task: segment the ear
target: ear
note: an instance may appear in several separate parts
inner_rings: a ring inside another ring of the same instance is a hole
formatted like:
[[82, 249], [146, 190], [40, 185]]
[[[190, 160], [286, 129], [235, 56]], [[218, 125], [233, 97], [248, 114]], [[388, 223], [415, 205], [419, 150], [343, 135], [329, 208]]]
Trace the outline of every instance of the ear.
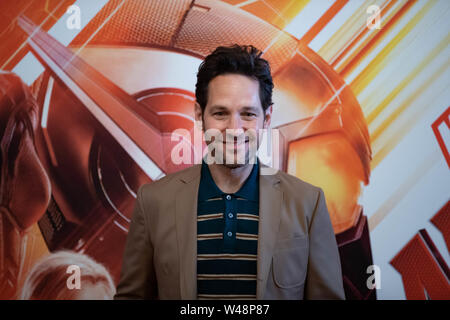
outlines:
[[200, 125], [200, 129], [202, 126], [202, 121], [203, 123], [202, 114], [203, 112], [198, 102], [195, 102], [194, 112], [195, 120], [196, 124]]
[[195, 111], [194, 109], [195, 115], [195, 119], [196, 121], [200, 121], [201, 123], [202, 119], [202, 114], [203, 112], [201, 107], [198, 102], [195, 102]]
[[270, 127], [272, 112], [272, 105], [271, 105], [266, 109], [265, 113], [264, 118], [263, 128], [265, 129]]

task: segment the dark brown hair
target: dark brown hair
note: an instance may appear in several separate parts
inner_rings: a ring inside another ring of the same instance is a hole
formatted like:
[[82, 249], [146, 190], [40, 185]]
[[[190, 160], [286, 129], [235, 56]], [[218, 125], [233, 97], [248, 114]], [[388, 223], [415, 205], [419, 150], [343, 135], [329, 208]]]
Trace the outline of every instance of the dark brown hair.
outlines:
[[204, 60], [200, 65], [198, 70], [195, 94], [203, 113], [207, 105], [208, 87], [209, 83], [214, 77], [225, 74], [239, 74], [251, 77], [259, 81], [259, 94], [262, 107], [264, 111], [272, 104], [272, 96], [273, 84], [270, 67], [268, 61], [260, 57], [263, 53], [252, 45], [239, 45], [235, 44], [231, 46], [219, 46], [209, 55]]

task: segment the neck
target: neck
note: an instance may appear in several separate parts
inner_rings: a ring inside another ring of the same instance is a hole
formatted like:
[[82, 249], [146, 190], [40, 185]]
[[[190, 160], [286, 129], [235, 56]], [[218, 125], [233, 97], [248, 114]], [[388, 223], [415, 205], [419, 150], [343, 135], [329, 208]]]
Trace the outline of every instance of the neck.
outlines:
[[226, 166], [222, 164], [217, 164], [216, 163], [208, 165], [212, 177], [219, 189], [226, 193], [234, 193], [238, 191], [241, 187], [250, 174], [252, 170], [254, 164], [247, 163], [247, 164], [235, 168], [231, 168]]

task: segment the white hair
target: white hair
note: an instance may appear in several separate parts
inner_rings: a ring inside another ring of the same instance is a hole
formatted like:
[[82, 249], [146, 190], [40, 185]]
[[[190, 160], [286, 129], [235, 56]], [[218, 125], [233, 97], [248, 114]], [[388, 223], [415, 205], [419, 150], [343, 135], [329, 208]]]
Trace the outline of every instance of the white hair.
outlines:
[[[84, 254], [66, 250], [62, 250], [54, 253], [49, 254], [37, 262], [29, 272], [25, 280], [19, 295], [19, 299], [26, 300], [56, 300], [77, 299], [77, 296], [83, 288], [83, 284], [93, 286], [102, 286], [106, 296], [102, 298], [112, 299], [115, 293], [115, 287], [111, 275], [105, 267], [90, 257]], [[69, 289], [67, 285], [67, 279], [71, 275], [67, 273], [68, 267], [73, 265], [78, 266], [80, 270], [80, 277], [81, 287], [79, 290]]]

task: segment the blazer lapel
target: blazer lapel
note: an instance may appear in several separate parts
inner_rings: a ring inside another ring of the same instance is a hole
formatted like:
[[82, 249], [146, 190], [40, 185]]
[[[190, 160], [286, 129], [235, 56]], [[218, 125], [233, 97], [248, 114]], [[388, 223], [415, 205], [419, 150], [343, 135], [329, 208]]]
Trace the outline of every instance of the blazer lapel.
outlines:
[[[279, 181], [277, 174], [271, 175], [260, 175], [259, 217], [258, 234], [258, 246], [257, 251], [258, 255], [257, 260], [257, 299], [263, 299], [265, 292], [269, 271], [271, 266], [271, 262], [280, 222], [280, 214], [282, 202], [282, 192], [279, 188]], [[261, 167], [268, 167], [262, 164], [261, 164]]]
[[176, 228], [178, 247], [179, 264], [180, 272], [180, 289], [181, 299], [186, 299], [193, 300], [197, 298], [197, 205], [198, 191], [200, 180], [201, 165], [193, 165], [190, 169], [185, 171], [179, 178], [182, 184], [177, 190], [175, 196], [176, 218]]

